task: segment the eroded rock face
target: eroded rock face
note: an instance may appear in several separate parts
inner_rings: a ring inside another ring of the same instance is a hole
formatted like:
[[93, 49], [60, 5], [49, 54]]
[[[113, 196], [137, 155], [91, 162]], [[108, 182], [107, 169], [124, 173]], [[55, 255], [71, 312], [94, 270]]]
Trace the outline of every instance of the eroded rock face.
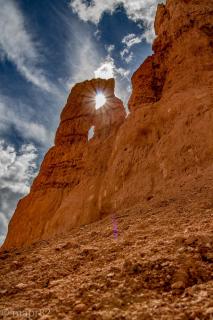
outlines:
[[174, 92], [178, 93], [186, 89], [192, 88], [202, 90], [203, 86], [207, 90], [207, 83], [212, 84], [212, 64], [211, 59], [213, 48], [213, 43], [212, 39], [213, 31], [213, 22], [212, 20], [213, 4], [206, 0], [202, 1], [197, 0], [167, 0], [166, 6], [162, 4], [158, 6], [155, 24], [155, 29], [157, 36], [154, 42], [153, 47], [154, 54], [145, 61], [135, 73], [132, 78], [133, 91], [129, 103], [130, 110], [133, 111], [137, 108], [141, 108], [143, 104], [154, 103], [167, 96], [170, 97]]
[[107, 208], [113, 208], [114, 202], [119, 209], [132, 206], [140, 202], [160, 199], [175, 198], [182, 192], [188, 192], [196, 182], [198, 176], [203, 175], [206, 169], [213, 165], [213, 69], [212, 58], [213, 48], [212, 44], [213, 4], [208, 1], [202, 1], [168, 0], [166, 5], [159, 5], [155, 23], [157, 37], [153, 45], [154, 54], [143, 63], [132, 77], [132, 94], [129, 101], [130, 114], [119, 130], [117, 134], [112, 157], [113, 163], [106, 175], [107, 187], [105, 204]]
[[[66, 105], [61, 115], [61, 121], [56, 134], [55, 142], [55, 146], [48, 151], [43, 162], [38, 176], [33, 183], [30, 194], [19, 202], [15, 213], [10, 223], [8, 236], [3, 247], [19, 246], [29, 244], [37, 239], [46, 238], [58, 233], [69, 231], [72, 227], [91, 222], [100, 217], [99, 202], [99, 193], [102, 181], [109, 165], [108, 161], [112, 151], [112, 146], [118, 129], [125, 119], [126, 114], [122, 103], [114, 94], [114, 89], [115, 83], [113, 79], [107, 80], [96, 79], [75, 85], [71, 92]], [[105, 96], [107, 101], [105, 105], [97, 110], [95, 108], [95, 98], [97, 92], [102, 92]], [[94, 138], [88, 141], [88, 131], [93, 125], [95, 128]]]
[[[153, 45], [154, 54], [146, 60], [133, 76], [132, 81], [133, 90], [129, 102], [130, 115], [126, 119], [122, 102], [114, 96], [114, 81], [97, 79], [78, 84], [73, 88], [67, 103], [61, 116], [61, 122], [56, 135], [55, 145], [47, 154], [29, 195], [19, 202], [17, 209], [10, 223], [8, 235], [3, 248], [26, 245], [38, 239], [45, 239], [59, 233], [69, 231], [75, 226], [91, 222], [116, 211], [149, 201], [153, 202], [168, 199], [177, 198], [179, 194], [189, 192], [196, 184], [196, 179], [206, 173], [213, 164], [213, 84], [212, 45], [213, 6], [210, 1], [184, 0], [168, 0], [166, 5], [159, 5], [155, 25], [157, 37]], [[107, 97], [107, 105], [97, 111], [94, 107], [94, 94], [101, 89]], [[95, 137], [88, 142], [88, 130], [93, 124], [95, 128]]]

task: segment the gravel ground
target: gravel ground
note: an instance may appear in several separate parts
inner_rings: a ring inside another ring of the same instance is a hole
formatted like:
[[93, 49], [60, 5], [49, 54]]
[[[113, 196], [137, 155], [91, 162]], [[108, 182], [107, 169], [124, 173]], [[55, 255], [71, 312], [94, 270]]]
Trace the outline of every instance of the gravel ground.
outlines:
[[184, 320], [213, 319], [213, 203], [212, 190], [205, 189], [195, 193], [188, 198], [171, 199], [155, 203], [139, 205], [122, 212], [118, 212], [113, 216], [109, 216], [98, 222], [72, 230], [71, 234], [63, 235], [48, 241], [40, 241], [27, 248], [5, 251], [0, 254], [0, 319], [62, 319], [127, 320], [171, 319]]

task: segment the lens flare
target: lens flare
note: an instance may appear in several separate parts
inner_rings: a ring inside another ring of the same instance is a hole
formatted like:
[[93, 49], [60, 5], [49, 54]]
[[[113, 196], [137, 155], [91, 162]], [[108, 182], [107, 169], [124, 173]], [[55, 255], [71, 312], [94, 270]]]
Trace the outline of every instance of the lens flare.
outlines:
[[96, 107], [95, 105], [96, 109], [97, 109], [101, 108], [106, 102], [106, 97], [103, 95], [105, 94], [99, 93], [96, 95], [95, 102], [96, 100]]

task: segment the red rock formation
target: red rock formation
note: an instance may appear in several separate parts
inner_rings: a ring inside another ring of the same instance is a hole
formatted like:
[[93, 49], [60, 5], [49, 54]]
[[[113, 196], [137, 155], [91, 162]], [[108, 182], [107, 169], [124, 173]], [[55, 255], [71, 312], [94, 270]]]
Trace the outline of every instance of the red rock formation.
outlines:
[[[68, 231], [75, 226], [94, 221], [100, 217], [99, 204], [98, 200], [100, 187], [105, 173], [108, 169], [108, 160], [112, 151], [112, 147], [117, 130], [124, 120], [126, 115], [122, 102], [114, 96], [114, 88], [115, 84], [113, 79], [107, 80], [96, 79], [78, 84], [74, 86], [69, 97], [66, 105], [61, 115], [61, 122], [56, 134], [55, 142], [55, 146], [49, 150], [41, 166], [40, 173], [33, 183], [30, 194], [19, 202], [15, 213], [10, 223], [8, 236], [4, 245], [6, 247], [23, 245], [28, 244], [37, 239], [49, 237], [56, 233]], [[107, 102], [103, 107], [97, 110], [95, 108], [95, 100], [96, 94], [100, 91], [105, 95]], [[94, 124], [95, 132], [93, 139], [88, 142], [88, 131]]]
[[[56, 135], [55, 146], [47, 153], [39, 174], [32, 187], [30, 194], [20, 202], [10, 224], [4, 248], [25, 245], [42, 238], [47, 238], [59, 233], [69, 231], [72, 227], [91, 222], [116, 210], [126, 208], [145, 201], [155, 201], [177, 197], [180, 192], [188, 192], [196, 186], [196, 179], [205, 173], [213, 165], [213, 85], [212, 68], [212, 20], [213, 4], [206, 0], [167, 0], [167, 5], [159, 5], [155, 25], [157, 37], [153, 45], [154, 54], [137, 70], [132, 79], [133, 91], [129, 101], [130, 114], [126, 120], [122, 102], [114, 96], [114, 80], [92, 80], [76, 85], [73, 89], [61, 117], [61, 123]], [[97, 111], [93, 108], [95, 91], [100, 89], [107, 95], [107, 105]], [[87, 142], [88, 129], [95, 124], [95, 137]]]
[[[118, 132], [112, 158], [113, 163], [106, 175], [107, 187], [106, 192], [108, 196], [104, 202], [109, 209], [116, 202], [117, 208], [129, 207], [139, 202], [151, 199], [161, 199], [177, 197], [179, 192], [193, 187], [198, 176], [203, 174], [208, 167], [213, 165], [213, 80], [212, 47], [213, 4], [208, 1], [201, 1], [168, 0], [166, 6], [159, 5], [155, 23], [157, 37], [153, 45], [154, 54], [145, 61], [135, 73], [132, 78], [133, 91], [129, 101], [129, 108], [131, 113]], [[113, 190], [115, 185], [117, 191]]]

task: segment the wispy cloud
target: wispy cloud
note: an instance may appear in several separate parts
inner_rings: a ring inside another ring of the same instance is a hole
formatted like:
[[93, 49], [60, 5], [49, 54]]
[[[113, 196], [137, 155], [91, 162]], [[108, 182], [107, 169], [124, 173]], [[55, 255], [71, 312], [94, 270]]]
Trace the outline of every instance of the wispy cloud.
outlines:
[[137, 35], [133, 33], [126, 35], [121, 41], [124, 46], [124, 48], [120, 53], [121, 59], [127, 63], [127, 64], [131, 62], [133, 59], [134, 55], [132, 51], [131, 50], [132, 47], [136, 45], [141, 43], [143, 41], [144, 37], [144, 35]]
[[[102, 53], [100, 52], [90, 36], [86, 37], [85, 36], [82, 31], [81, 37], [81, 41], [76, 41], [74, 51], [72, 48], [73, 59], [74, 63], [70, 65], [70, 69], [71, 79], [72, 83], [80, 82], [94, 77], [94, 72], [97, 68], [102, 58]], [[70, 51], [68, 48], [67, 52], [68, 56]]]
[[124, 7], [129, 18], [136, 22], [142, 22], [145, 28], [145, 32], [143, 34], [144, 39], [149, 43], [151, 43], [155, 37], [154, 28], [154, 21], [157, 5], [159, 3], [165, 2], [165, 0], [113, 0], [115, 1], [109, 0], [95, 0], [89, 3], [83, 0], [71, 0], [70, 5], [74, 12], [77, 13], [80, 18], [84, 21], [89, 21], [97, 24], [99, 23], [104, 12], [108, 12], [112, 14], [117, 7], [122, 4]]
[[15, 65], [18, 71], [27, 81], [32, 83], [43, 90], [50, 91], [54, 91], [52, 84], [48, 81], [43, 71], [39, 66], [39, 62], [41, 61], [41, 56], [38, 49], [39, 44], [29, 32], [27, 28], [27, 22], [22, 12], [17, 4], [14, 0], [0, 0], [0, 46], [0, 60], [7, 59]]
[[44, 146], [49, 146], [53, 141], [53, 133], [46, 129], [42, 124], [35, 122], [31, 121], [27, 118], [27, 114], [25, 114], [25, 119], [23, 115], [22, 116], [18, 115], [12, 107], [13, 103], [9, 100], [4, 97], [0, 95], [0, 135], [2, 136], [10, 130], [12, 125], [16, 130], [21, 135], [23, 139], [25, 139], [29, 141], [33, 141], [38, 144]]

